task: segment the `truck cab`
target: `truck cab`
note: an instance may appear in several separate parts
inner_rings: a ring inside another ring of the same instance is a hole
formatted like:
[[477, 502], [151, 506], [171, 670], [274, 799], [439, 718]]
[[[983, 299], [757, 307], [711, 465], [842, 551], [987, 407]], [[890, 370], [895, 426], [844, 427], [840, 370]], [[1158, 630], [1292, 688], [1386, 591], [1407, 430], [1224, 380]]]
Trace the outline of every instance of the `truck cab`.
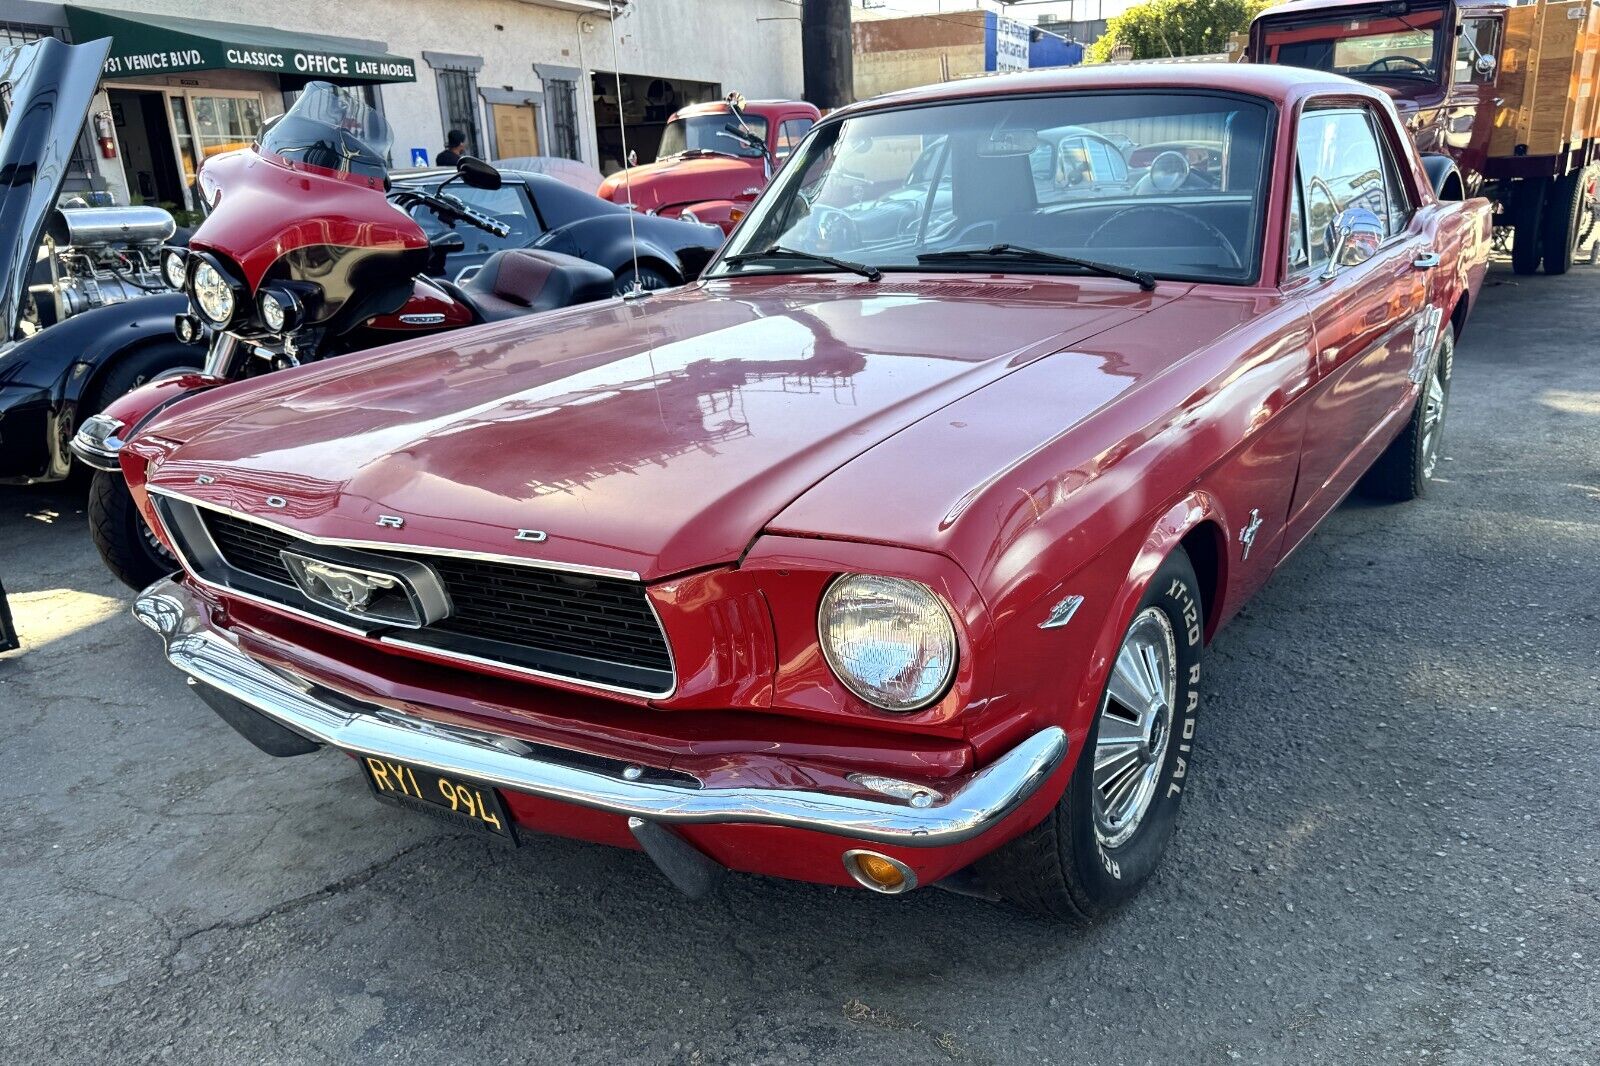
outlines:
[[1484, 0], [1291, 0], [1261, 12], [1252, 22], [1244, 57], [1249, 62], [1305, 67], [1340, 74], [1378, 88], [1390, 97], [1443, 199], [1486, 196], [1496, 203], [1495, 222], [1511, 240], [1512, 269], [1521, 274], [1566, 272], [1600, 213], [1593, 165], [1600, 156], [1600, 74], [1590, 57], [1600, 49], [1600, 9], [1582, 0], [1540, 0], [1517, 6]]
[[820, 111], [808, 102], [783, 100], [745, 101], [732, 93], [729, 99], [682, 108], [669, 117], [656, 162], [631, 167], [607, 178], [597, 192], [602, 198], [666, 217], [680, 217], [687, 211], [694, 220], [720, 226], [726, 234], [732, 229], [789, 154], [820, 117]]
[[1391, 97], [1420, 153], [1452, 156], [1461, 171], [1465, 195], [1477, 195], [1483, 183], [1495, 113], [1495, 85], [1506, 5], [1495, 3], [1458, 4], [1450, 0], [1294, 0], [1263, 12], [1252, 24], [1247, 55], [1250, 61], [1305, 67], [1341, 74], [1377, 87]]

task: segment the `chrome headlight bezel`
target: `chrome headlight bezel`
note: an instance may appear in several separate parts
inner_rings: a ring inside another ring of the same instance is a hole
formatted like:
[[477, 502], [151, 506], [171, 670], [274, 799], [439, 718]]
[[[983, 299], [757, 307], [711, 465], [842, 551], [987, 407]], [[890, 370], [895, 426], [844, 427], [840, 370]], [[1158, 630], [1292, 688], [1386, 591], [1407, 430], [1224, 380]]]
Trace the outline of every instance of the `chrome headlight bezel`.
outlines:
[[187, 255], [183, 249], [172, 247], [164, 247], [160, 254], [160, 270], [163, 281], [175, 291], [183, 291], [187, 280]]
[[272, 333], [279, 334], [292, 331], [299, 327], [303, 316], [301, 302], [294, 292], [286, 288], [270, 287], [262, 290], [258, 298], [258, 314], [263, 325]]
[[[817, 612], [817, 637], [824, 659], [833, 674], [852, 694], [875, 709], [898, 714], [910, 714], [927, 708], [946, 696], [956, 675], [959, 659], [959, 641], [955, 623], [946, 603], [930, 586], [918, 581], [872, 574], [846, 573], [835, 576], [822, 593]], [[902, 669], [879, 669], [876, 681], [863, 670], [863, 655], [842, 647], [837, 624], [843, 611], [863, 609], [846, 603], [850, 595], [884, 597], [900, 601], [889, 612], [902, 614], [903, 637], [886, 649], [891, 657], [899, 650], [903, 657]], [[898, 676], [907, 668], [922, 676], [909, 685], [886, 686], [883, 675]], [[905, 653], [920, 646], [921, 654]], [[930, 661], [926, 653], [931, 649], [934, 653]]]
[[224, 267], [210, 255], [194, 255], [188, 270], [187, 289], [191, 302], [202, 319], [215, 328], [225, 328], [235, 321], [246, 302], [245, 287]]

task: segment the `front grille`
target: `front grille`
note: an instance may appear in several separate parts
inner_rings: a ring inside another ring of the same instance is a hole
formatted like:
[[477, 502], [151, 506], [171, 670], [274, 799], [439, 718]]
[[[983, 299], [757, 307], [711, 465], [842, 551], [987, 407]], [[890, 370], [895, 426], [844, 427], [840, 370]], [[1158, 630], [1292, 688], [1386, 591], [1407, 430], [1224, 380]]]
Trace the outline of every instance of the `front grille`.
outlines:
[[[672, 666], [669, 646], [639, 581], [553, 571], [511, 563], [437, 555], [424, 552], [362, 548], [360, 552], [382, 558], [411, 560], [432, 567], [443, 581], [452, 604], [449, 616], [420, 630], [397, 630], [385, 635], [438, 650], [526, 667], [568, 678], [655, 693], [672, 688]], [[193, 508], [227, 570], [266, 582], [240, 588], [298, 608], [327, 613], [300, 592], [278, 553], [301, 543], [294, 536], [249, 520], [204, 508]]]

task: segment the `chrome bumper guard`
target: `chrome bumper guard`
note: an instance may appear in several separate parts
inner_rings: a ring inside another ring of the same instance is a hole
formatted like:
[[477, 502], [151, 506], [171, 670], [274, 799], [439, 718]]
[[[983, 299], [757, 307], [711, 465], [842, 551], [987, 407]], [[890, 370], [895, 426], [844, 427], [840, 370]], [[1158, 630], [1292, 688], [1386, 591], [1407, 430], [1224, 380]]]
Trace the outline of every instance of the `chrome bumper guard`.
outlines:
[[134, 616], [163, 637], [168, 660], [196, 683], [209, 686], [309, 740], [353, 753], [392, 759], [534, 795], [638, 819], [669, 824], [757, 824], [812, 830], [868, 842], [914, 847], [936, 847], [961, 843], [986, 832], [1022, 804], [1064, 761], [1068, 746], [1065, 732], [1056, 726], [1039, 731], [928, 806], [791, 788], [702, 788], [683, 779], [661, 782], [635, 768], [596, 769], [594, 758], [573, 753], [572, 763], [560, 761], [559, 749], [538, 748], [506, 735], [457, 729], [335, 693], [248, 656], [229, 633], [211, 625], [207, 608], [182, 584], [168, 577], [146, 589], [135, 601]]

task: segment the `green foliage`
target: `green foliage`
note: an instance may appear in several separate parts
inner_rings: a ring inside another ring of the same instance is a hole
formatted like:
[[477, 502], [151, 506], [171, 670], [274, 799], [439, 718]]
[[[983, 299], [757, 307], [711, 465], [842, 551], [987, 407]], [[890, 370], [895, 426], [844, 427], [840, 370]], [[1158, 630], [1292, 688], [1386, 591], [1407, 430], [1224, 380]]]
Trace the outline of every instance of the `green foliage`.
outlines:
[[1271, 4], [1272, 0], [1148, 0], [1109, 20], [1106, 33], [1086, 50], [1086, 62], [1106, 62], [1112, 58], [1112, 51], [1119, 42], [1131, 45], [1133, 59], [1151, 59], [1220, 53], [1226, 49], [1229, 33], [1245, 31], [1254, 15]]

